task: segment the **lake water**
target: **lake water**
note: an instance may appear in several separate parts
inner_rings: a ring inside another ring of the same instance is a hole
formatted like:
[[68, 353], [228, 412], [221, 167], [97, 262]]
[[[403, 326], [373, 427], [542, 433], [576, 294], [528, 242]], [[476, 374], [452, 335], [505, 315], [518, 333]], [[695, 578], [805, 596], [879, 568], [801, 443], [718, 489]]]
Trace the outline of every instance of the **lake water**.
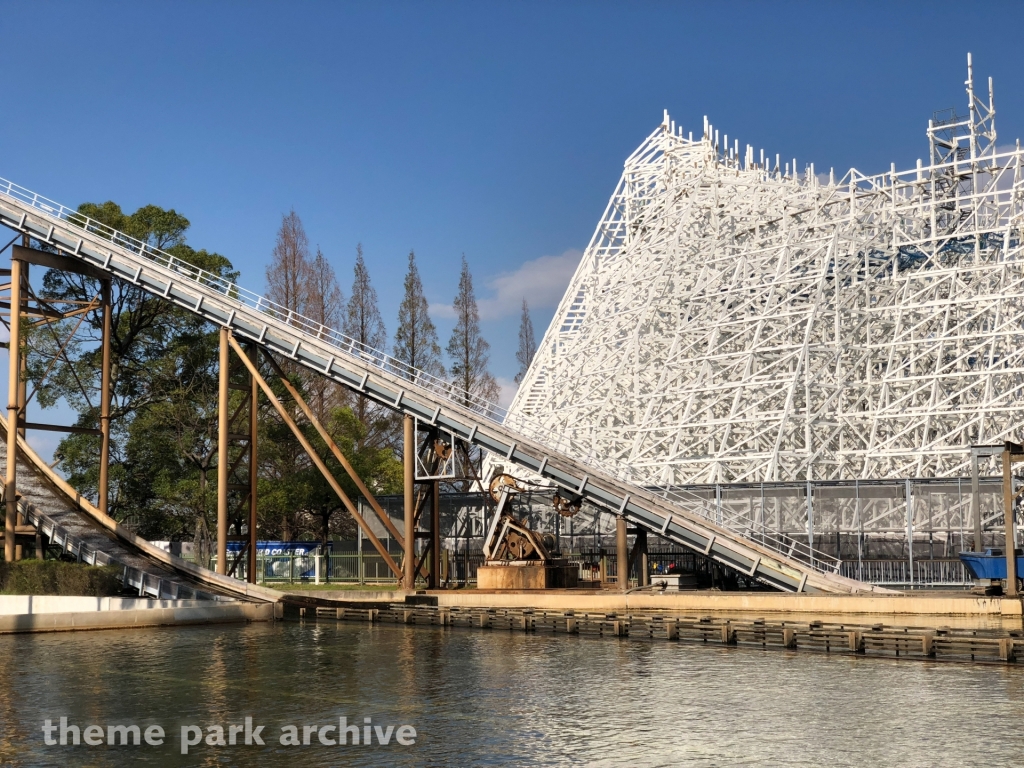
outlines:
[[[281, 623], [175, 629], [85, 632], [0, 637], [0, 764], [15, 766], [377, 766], [576, 765], [597, 766], [1002, 766], [1024, 761], [1024, 668], [872, 659], [655, 642], [515, 634], [506, 632], [322, 623]], [[47, 717], [57, 724], [62, 716], [78, 728], [114, 725], [160, 726], [166, 734], [163, 746], [46, 745], [42, 728]], [[337, 725], [340, 717], [363, 726], [366, 717], [388, 737], [387, 726], [415, 727], [415, 743], [402, 747], [392, 729], [388, 745], [364, 745], [326, 746], [319, 743], [320, 727]], [[249, 716], [266, 745], [193, 746], [181, 755], [181, 726], [197, 725], [185, 739], [205, 738], [211, 725], [242, 725]], [[282, 727], [296, 725], [299, 746], [281, 746]], [[308, 746], [301, 745], [304, 725], [316, 725]]]

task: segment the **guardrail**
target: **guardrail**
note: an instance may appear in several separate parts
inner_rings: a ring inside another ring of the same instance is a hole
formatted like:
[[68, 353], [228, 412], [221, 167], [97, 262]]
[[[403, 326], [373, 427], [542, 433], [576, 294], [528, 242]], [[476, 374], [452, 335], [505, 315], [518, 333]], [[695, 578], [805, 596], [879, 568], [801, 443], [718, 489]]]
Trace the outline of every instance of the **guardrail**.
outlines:
[[[415, 368], [381, 350], [375, 349], [219, 276], [196, 267], [176, 257], [10, 181], [0, 178], [0, 196], [5, 196], [43, 216], [71, 225], [108, 241], [127, 252], [148, 260], [187, 280], [216, 292], [225, 298], [328, 345], [341, 354], [405, 379], [426, 390], [434, 396], [469, 410], [487, 420], [539, 442], [553, 452], [559, 453], [607, 474], [623, 483], [644, 487], [632, 468], [607, 462], [594, 455], [593, 446], [575, 442], [571, 436], [553, 431], [539, 420], [521, 413], [512, 413], [499, 405], [466, 391], [447, 381]], [[756, 541], [765, 547], [820, 572], [837, 573], [838, 561], [826, 553], [815, 550], [806, 543], [761, 527], [747, 525], [740, 529], [730, 528], [728, 522], [715, 519], [714, 510], [708, 510], [702, 500], [674, 491], [659, 489], [661, 497], [740, 536]]]

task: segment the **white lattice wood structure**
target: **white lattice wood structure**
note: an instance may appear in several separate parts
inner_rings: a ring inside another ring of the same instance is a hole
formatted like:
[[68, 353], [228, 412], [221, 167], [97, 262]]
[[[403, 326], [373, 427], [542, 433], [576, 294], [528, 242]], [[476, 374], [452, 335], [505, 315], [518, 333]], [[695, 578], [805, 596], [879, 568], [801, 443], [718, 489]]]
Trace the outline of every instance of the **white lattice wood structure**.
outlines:
[[947, 110], [928, 123], [929, 161], [869, 177], [853, 169], [840, 179], [805, 168], [740, 147], [706, 123], [701, 136], [687, 135], [668, 118], [633, 154], [513, 404], [511, 412], [536, 417], [604, 462], [628, 465], [641, 482], [661, 485], [967, 475], [970, 445], [1018, 438], [1024, 415], [1024, 265], [1021, 232], [1024, 186], [1021, 148], [997, 149], [991, 79], [987, 101], [975, 93], [969, 58], [966, 116]]

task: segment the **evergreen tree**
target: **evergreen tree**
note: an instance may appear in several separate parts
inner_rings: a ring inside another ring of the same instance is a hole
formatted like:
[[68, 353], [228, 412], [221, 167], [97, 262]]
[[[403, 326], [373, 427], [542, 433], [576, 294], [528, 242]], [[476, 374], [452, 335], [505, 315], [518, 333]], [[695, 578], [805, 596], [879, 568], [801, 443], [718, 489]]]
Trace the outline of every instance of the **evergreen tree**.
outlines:
[[456, 324], [446, 349], [451, 362], [450, 370], [452, 379], [464, 404], [471, 407], [474, 398], [494, 403], [497, 399], [499, 390], [496, 380], [487, 369], [489, 358], [489, 345], [480, 334], [478, 309], [468, 264], [463, 254], [458, 292], [453, 303], [456, 317]]
[[514, 379], [517, 384], [522, 382], [525, 377], [537, 349], [532, 321], [530, 317], [527, 301], [524, 297], [522, 304], [521, 322], [519, 332], [519, 346], [515, 357], [520, 366], [519, 370]]
[[398, 322], [394, 343], [394, 357], [412, 368], [442, 379], [445, 375], [436, 329], [428, 314], [428, 303], [424, 295], [420, 275], [416, 265], [414, 252], [410, 251], [408, 258], [408, 269], [404, 283], [405, 293], [399, 309]]

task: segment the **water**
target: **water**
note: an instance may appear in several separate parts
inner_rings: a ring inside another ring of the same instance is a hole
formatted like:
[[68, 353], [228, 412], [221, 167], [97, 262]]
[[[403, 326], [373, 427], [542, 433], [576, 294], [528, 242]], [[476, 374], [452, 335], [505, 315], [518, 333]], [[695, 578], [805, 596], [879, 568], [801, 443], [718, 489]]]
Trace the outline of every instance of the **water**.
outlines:
[[[999, 766], [1019, 763], [1024, 753], [1024, 668], [886, 660], [637, 641], [527, 635], [504, 632], [324, 623], [280, 623], [176, 629], [88, 632], [0, 637], [0, 764], [15, 766], [239, 765], [370, 766], [580, 765], [593, 766]], [[313, 733], [310, 746], [280, 746], [281, 726], [336, 723], [343, 714], [350, 722], [415, 726], [414, 745], [321, 746]], [[46, 746], [40, 726], [63, 715], [76, 725], [160, 724], [168, 734], [164, 746]], [[197, 746], [180, 755], [180, 726], [241, 723], [247, 715], [263, 727], [264, 746]]]

